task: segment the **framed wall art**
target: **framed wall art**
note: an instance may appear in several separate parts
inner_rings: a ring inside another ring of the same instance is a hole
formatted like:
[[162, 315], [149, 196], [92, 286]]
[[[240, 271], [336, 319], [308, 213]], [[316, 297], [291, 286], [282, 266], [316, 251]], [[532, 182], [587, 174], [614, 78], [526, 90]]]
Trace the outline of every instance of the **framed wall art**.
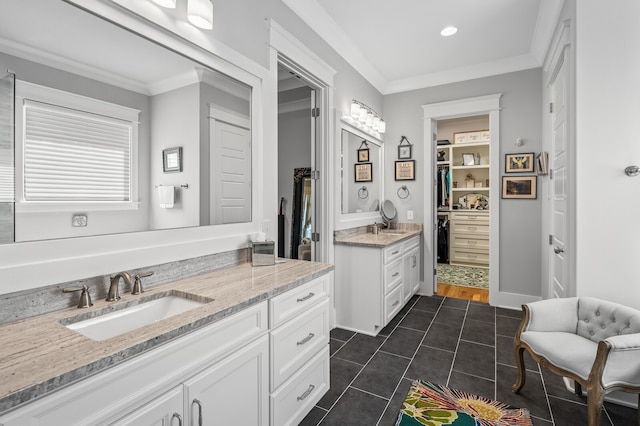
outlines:
[[502, 199], [537, 199], [537, 176], [503, 176], [502, 181]]
[[163, 150], [163, 173], [182, 172], [182, 147], [171, 147]]
[[395, 162], [395, 181], [411, 180], [415, 180], [415, 160], [400, 160]]
[[514, 154], [505, 154], [505, 173], [529, 173], [534, 171], [534, 153], [518, 153]]
[[357, 151], [358, 157], [358, 162], [369, 162], [369, 152], [368, 143], [364, 139]]
[[355, 182], [372, 182], [372, 163], [362, 163], [354, 165], [355, 169], [354, 170]]
[[[412, 157], [412, 145], [405, 136], [402, 136], [400, 142], [398, 146], [398, 159], [400, 160], [404, 160], [411, 159]], [[406, 141], [406, 145], [402, 144]]]

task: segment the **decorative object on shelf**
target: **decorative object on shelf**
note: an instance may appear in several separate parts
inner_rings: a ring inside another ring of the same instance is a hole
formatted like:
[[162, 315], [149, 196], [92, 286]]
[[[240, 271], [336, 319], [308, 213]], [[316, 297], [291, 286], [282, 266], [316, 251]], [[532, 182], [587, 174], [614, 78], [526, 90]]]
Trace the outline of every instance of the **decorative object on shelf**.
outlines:
[[487, 189], [489, 186], [489, 179], [486, 179], [486, 183], [485, 181], [486, 185]]
[[490, 142], [490, 130], [479, 130], [481, 131], [458, 132], [454, 133], [454, 144], [470, 144], [477, 143]]
[[463, 153], [462, 156], [462, 165], [465, 166], [471, 166], [475, 165], [475, 155], [472, 153]]
[[182, 147], [171, 147], [163, 150], [163, 173], [182, 172]]
[[480, 152], [477, 152], [476, 155], [475, 160], [476, 158], [476, 160], [475, 164], [477, 165], [481, 165], [481, 156]]
[[386, 124], [379, 114], [363, 103], [353, 98], [350, 109], [350, 115], [344, 115], [341, 119], [369, 133], [382, 134], [386, 132]]
[[415, 160], [401, 160], [399, 161], [395, 161], [395, 181], [411, 180], [415, 180]]
[[488, 199], [486, 195], [478, 193], [471, 193], [459, 198], [458, 203], [463, 209], [488, 210], [489, 206], [488, 203]]
[[502, 180], [502, 199], [537, 199], [537, 176], [520, 176], [516, 177], [508, 176], [503, 176]]
[[369, 194], [368, 190], [366, 186], [362, 186], [358, 191], [358, 197], [361, 199], [367, 199], [369, 195]]
[[537, 155], [536, 159], [537, 169], [537, 174], [542, 176], [547, 175], [549, 174], [548, 161], [548, 152], [541, 152], [541, 153]]
[[[398, 159], [402, 160], [403, 159], [411, 159], [412, 157], [412, 145], [405, 136], [401, 136], [401, 138], [400, 142], [398, 146]], [[404, 146], [403, 144], [404, 142], [408, 143]]]
[[445, 157], [446, 153], [444, 150], [442, 151], [438, 151], [437, 154], [437, 161], [446, 161]]
[[525, 173], [534, 171], [534, 153], [518, 153], [514, 154], [505, 154], [505, 173]]
[[397, 194], [400, 199], [406, 199], [410, 196], [410, 192], [407, 186], [406, 185], [403, 185], [397, 190]]
[[372, 163], [361, 163], [354, 165], [355, 175], [355, 182], [372, 182]]
[[458, 188], [458, 183], [457, 181], [453, 181], [453, 188]]
[[636, 166], [627, 166], [624, 171], [627, 176], [634, 177], [639, 175], [640, 173], [640, 167]]
[[363, 140], [360, 146], [357, 151], [358, 155], [358, 162], [368, 162], [369, 160], [369, 150], [368, 145], [366, 140]]
[[465, 180], [465, 187], [468, 188], [474, 188], [475, 186], [475, 180], [472, 174], [471, 175], [470, 173], [466, 175]]
[[452, 143], [447, 139], [445, 140], [437, 140], [437, 145], [449, 145]]
[[483, 187], [483, 183], [480, 181], [475, 181], [475, 183], [474, 187], [477, 188], [481, 188]]

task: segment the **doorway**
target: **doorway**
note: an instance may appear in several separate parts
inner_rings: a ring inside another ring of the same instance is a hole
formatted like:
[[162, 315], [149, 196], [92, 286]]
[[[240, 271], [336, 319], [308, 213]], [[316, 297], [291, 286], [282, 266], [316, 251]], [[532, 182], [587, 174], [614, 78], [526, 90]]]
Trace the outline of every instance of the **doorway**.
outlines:
[[489, 114], [436, 120], [436, 139], [434, 148], [437, 152], [434, 167], [437, 173], [436, 186], [437, 247], [436, 286], [435, 292], [439, 295], [488, 303], [489, 299], [489, 254], [490, 238], [489, 213], [490, 169], [491, 165], [490, 148], [491, 140], [489, 128]]

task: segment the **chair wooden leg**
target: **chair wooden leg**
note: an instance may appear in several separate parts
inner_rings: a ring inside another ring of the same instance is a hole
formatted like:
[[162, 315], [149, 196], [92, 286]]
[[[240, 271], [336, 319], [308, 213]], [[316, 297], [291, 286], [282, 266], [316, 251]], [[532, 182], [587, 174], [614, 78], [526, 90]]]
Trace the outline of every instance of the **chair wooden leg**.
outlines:
[[602, 406], [605, 394], [603, 389], [598, 385], [592, 387], [592, 389], [588, 389], [587, 394], [588, 416], [588, 426], [600, 426]]
[[580, 383], [575, 380], [574, 381], [574, 393], [578, 396], [582, 396], [582, 387]]
[[512, 387], [512, 391], [517, 394], [521, 390], [525, 383], [526, 379], [526, 373], [524, 365], [524, 360], [523, 355], [525, 348], [521, 346], [517, 346], [514, 348], [514, 352], [517, 370], [517, 378], [515, 383]]

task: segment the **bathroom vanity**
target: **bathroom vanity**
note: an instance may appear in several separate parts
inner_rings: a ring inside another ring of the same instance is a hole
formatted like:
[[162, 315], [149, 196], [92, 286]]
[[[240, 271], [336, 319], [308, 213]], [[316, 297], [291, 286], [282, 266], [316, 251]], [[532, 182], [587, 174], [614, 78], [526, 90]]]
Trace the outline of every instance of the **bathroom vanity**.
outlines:
[[336, 323], [339, 327], [374, 336], [378, 334], [401, 309], [418, 290], [420, 275], [420, 241], [421, 229], [417, 228], [410, 229], [384, 230], [377, 234], [362, 232], [335, 237], [335, 283]]
[[[329, 336], [330, 294], [333, 278], [332, 265], [292, 260], [278, 265], [253, 268], [246, 263], [154, 287], [138, 297], [126, 292], [120, 302], [94, 301], [94, 306], [85, 310], [72, 308], [2, 325], [0, 331], [3, 341], [0, 351], [0, 424], [5, 426], [76, 424], [94, 425], [183, 424], [212, 424], [273, 425], [298, 424], [329, 388]], [[118, 305], [133, 303], [166, 294], [202, 300], [202, 305], [171, 317], [101, 341], [89, 338], [65, 326], [74, 317], [89, 317], [118, 309]]]

